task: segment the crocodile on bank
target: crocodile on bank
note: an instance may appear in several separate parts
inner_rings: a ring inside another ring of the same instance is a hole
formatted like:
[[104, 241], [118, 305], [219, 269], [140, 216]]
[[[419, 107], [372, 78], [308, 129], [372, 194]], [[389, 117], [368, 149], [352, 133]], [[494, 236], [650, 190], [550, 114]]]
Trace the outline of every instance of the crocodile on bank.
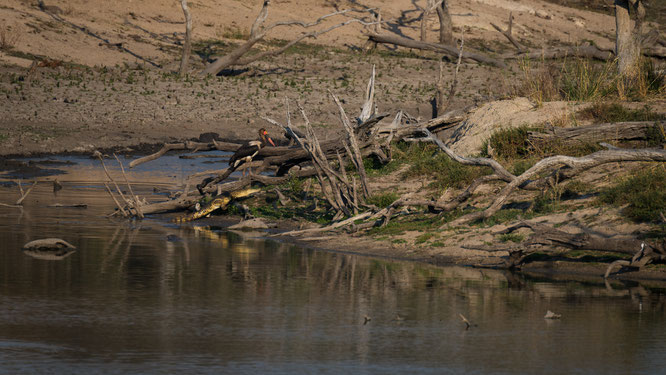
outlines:
[[229, 193], [225, 193], [215, 198], [196, 212], [173, 219], [173, 222], [182, 223], [192, 221], [207, 216], [211, 213], [219, 209], [226, 209], [230, 202], [235, 199], [247, 197], [257, 192], [261, 191], [261, 189], [255, 188], [246, 188], [246, 189], [234, 191]]

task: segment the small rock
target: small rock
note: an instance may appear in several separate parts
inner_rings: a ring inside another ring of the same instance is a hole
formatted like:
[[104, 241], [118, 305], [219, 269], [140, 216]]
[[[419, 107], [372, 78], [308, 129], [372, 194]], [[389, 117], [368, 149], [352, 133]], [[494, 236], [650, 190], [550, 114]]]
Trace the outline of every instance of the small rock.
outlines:
[[536, 10], [535, 14], [537, 17], [549, 20], [553, 18], [552, 17], [550, 14], [543, 10]]
[[37, 259], [46, 260], [61, 260], [75, 252], [76, 247], [61, 239], [55, 238], [47, 238], [32, 241], [25, 244], [23, 247], [24, 254]]

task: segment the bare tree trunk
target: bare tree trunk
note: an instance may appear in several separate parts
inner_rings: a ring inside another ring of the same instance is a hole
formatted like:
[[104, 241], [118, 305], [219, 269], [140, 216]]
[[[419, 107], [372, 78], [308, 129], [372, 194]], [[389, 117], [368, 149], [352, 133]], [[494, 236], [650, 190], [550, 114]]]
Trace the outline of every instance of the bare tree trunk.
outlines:
[[453, 44], [453, 38], [452, 21], [449, 13], [448, 8], [447, 0], [443, 0], [440, 5], [436, 8], [439, 20], [440, 25], [440, 29], [439, 44]]
[[424, 8], [422, 13], [420, 29], [420, 40], [425, 43], [426, 39], [427, 19], [429, 15], [429, 8]]
[[186, 22], [186, 29], [185, 38], [179, 73], [181, 77], [186, 74], [190, 55], [191, 51], [191, 41], [192, 21], [190, 12], [187, 4], [187, 0], [181, 0], [181, 6], [183, 10]]
[[[629, 12], [629, 5], [630, 1], [635, 4], [635, 9], [643, 9], [640, 0], [615, 0], [616, 26], [616, 55], [618, 59], [618, 72], [625, 77], [633, 77], [636, 73], [636, 69], [640, 55], [640, 42], [637, 33], [638, 27], [633, 27], [631, 18]], [[637, 26], [639, 26], [640, 21], [637, 21]]]

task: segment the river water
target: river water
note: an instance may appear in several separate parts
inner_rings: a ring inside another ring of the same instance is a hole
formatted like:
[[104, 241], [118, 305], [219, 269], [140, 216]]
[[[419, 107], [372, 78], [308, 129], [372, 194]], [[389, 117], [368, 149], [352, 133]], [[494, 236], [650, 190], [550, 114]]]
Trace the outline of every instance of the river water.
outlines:
[[[438, 267], [408, 262], [317, 251], [197, 223], [178, 226], [159, 215], [136, 223], [105, 217], [115, 206], [95, 180], [102, 177], [94, 163], [76, 159], [77, 172], [58, 176], [66, 187], [54, 195], [50, 184], [39, 184], [24, 202], [24, 209], [0, 207], [0, 374], [166, 374], [181, 373], [341, 374], [414, 374], [473, 373], [592, 374], [663, 373], [666, 360], [666, 292], [658, 287], [635, 284], [540, 280], [502, 271], [455, 267]], [[56, 236], [74, 244], [78, 249], [63, 259], [52, 261], [29, 257], [20, 249], [27, 241]], [[181, 172], [192, 165], [173, 163], [163, 184], [182, 184]], [[17, 186], [0, 187], [0, 203], [13, 203], [19, 195]], [[163, 173], [147, 169], [130, 172], [130, 179]], [[54, 204], [87, 203], [87, 208], [48, 207]], [[563, 315], [559, 320], [543, 319], [548, 310]], [[152, 187], [137, 185], [141, 195], [150, 195]], [[467, 330], [460, 314], [473, 323]]]

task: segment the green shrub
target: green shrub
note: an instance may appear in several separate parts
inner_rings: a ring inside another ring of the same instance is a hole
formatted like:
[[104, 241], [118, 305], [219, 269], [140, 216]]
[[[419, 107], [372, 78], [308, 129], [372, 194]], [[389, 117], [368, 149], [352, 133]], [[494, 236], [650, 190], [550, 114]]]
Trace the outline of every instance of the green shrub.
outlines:
[[491, 173], [491, 168], [467, 166], [452, 160], [445, 154], [439, 151], [436, 146], [429, 144], [416, 144], [408, 148], [405, 152], [404, 156], [411, 164], [410, 168], [403, 173], [403, 178], [412, 178], [416, 177], [427, 176], [435, 180], [430, 186], [440, 189], [451, 187], [460, 188], [465, 187], [475, 179], [483, 175]]
[[494, 157], [501, 160], [511, 160], [515, 161], [513, 167], [514, 174], [520, 174], [533, 166], [537, 161], [546, 157], [557, 155], [578, 156], [588, 155], [603, 148], [596, 143], [588, 143], [566, 144], [556, 140], [549, 140], [545, 142], [532, 142], [529, 138], [529, 132], [533, 131], [538, 132], [540, 128], [524, 126], [519, 127], [503, 129], [493, 133], [483, 146], [486, 155], [489, 154], [489, 149], [492, 148]]
[[528, 132], [536, 129], [526, 126], [521, 126], [516, 128], [510, 128], [499, 130], [492, 134], [488, 140], [484, 149], [488, 150], [488, 149], [492, 148], [494, 156], [500, 159], [515, 159], [524, 157], [530, 155], [533, 150], [528, 139]]
[[631, 176], [621, 181], [616, 185], [602, 190], [599, 197], [601, 202], [617, 205], [628, 205], [623, 211], [623, 214], [635, 221], [644, 222], [655, 222], [661, 220], [660, 213], [666, 213], [666, 171], [662, 168], [654, 168], [650, 169], [642, 169], [638, 171]]

